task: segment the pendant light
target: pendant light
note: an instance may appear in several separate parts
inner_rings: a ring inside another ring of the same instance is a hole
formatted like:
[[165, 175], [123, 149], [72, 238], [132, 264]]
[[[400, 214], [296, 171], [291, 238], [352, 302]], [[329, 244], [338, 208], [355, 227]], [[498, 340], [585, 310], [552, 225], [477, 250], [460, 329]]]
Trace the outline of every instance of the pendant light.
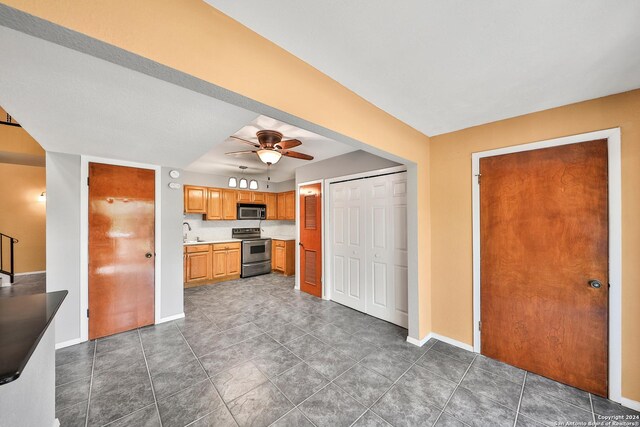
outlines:
[[258, 188], [258, 184], [257, 180], [253, 179], [249, 181], [249, 189], [253, 190], [257, 190]]
[[246, 178], [244, 176], [244, 171], [249, 167], [245, 166], [239, 166], [239, 167], [242, 171], [242, 176], [239, 181], [239, 188], [242, 189], [247, 189], [248, 187], [248, 182]]
[[228, 187], [232, 188], [236, 188], [237, 186], [237, 178], [233, 177], [229, 177], [228, 183]]

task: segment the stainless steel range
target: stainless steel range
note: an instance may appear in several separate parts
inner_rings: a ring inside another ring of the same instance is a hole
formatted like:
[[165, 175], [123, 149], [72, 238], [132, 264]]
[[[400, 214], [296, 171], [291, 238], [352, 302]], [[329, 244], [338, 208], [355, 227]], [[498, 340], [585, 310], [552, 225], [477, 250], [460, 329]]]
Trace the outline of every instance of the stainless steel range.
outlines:
[[232, 238], [241, 239], [242, 243], [241, 257], [242, 261], [241, 265], [241, 277], [250, 277], [258, 275], [271, 273], [271, 239], [267, 238], [261, 238], [260, 228], [232, 228]]

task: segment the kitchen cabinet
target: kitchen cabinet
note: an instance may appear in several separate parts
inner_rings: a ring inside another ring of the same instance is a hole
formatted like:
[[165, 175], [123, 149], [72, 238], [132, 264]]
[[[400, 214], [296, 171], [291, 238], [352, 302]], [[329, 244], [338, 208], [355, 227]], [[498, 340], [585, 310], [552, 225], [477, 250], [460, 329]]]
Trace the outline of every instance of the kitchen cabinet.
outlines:
[[265, 204], [265, 193], [259, 192], [251, 192], [251, 201], [252, 203]]
[[240, 252], [240, 242], [236, 243], [222, 243], [213, 245], [213, 278], [229, 280], [239, 278], [241, 265]]
[[206, 214], [207, 204], [207, 188], [198, 186], [192, 186], [184, 185], [184, 213], [199, 213]]
[[289, 276], [295, 274], [295, 240], [282, 240], [272, 239], [272, 270], [282, 272], [285, 276]]
[[207, 205], [206, 214], [204, 214], [204, 219], [209, 220], [223, 220], [223, 190], [214, 188], [208, 188], [207, 195]]
[[186, 247], [185, 250], [185, 287], [193, 286], [194, 281], [195, 283], [209, 280], [211, 277], [211, 245], [192, 245]]
[[277, 219], [282, 220], [295, 220], [295, 191], [288, 191], [290, 192], [278, 193], [277, 196]]
[[274, 220], [278, 219], [277, 202], [277, 193], [264, 193], [265, 198], [266, 210], [266, 220]]
[[201, 285], [223, 281], [236, 279], [240, 277], [241, 267], [241, 246], [240, 242], [222, 243], [184, 246], [184, 286], [188, 288]]
[[242, 190], [238, 190], [237, 193], [237, 202], [242, 203], [251, 203], [252, 201], [252, 192], [250, 191]]
[[222, 202], [222, 219], [227, 220], [237, 220], [237, 195], [235, 190], [228, 190], [224, 189], [226, 190], [222, 190], [223, 197]]

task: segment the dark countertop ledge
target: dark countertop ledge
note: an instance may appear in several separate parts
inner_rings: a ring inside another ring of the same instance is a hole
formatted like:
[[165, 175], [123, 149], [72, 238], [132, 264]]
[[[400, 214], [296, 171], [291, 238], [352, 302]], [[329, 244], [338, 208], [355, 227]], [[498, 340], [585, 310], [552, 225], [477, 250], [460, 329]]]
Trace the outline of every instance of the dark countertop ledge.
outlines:
[[0, 297], [0, 386], [18, 379], [65, 298], [69, 292], [65, 290], [47, 293], [20, 296]]

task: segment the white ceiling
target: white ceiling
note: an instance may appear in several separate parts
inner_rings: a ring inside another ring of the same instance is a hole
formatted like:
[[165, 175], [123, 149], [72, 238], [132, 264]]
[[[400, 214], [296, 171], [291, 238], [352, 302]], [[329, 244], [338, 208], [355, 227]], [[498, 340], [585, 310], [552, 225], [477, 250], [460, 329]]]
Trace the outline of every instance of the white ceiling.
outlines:
[[259, 115], [215, 99], [43, 40], [0, 26], [0, 39], [3, 45], [0, 57], [0, 104], [48, 151], [89, 155], [176, 167], [185, 167], [210, 150], [211, 146], [223, 140]]
[[[238, 131], [230, 134], [244, 139], [257, 142], [256, 135], [257, 131], [266, 129], [279, 131], [284, 135], [284, 139], [299, 139], [303, 144], [292, 150], [315, 156], [313, 161], [308, 161], [286, 157], [282, 157], [279, 162], [271, 167], [270, 175], [272, 181], [277, 182], [293, 179], [295, 169], [301, 166], [357, 150], [350, 146], [262, 115], [258, 117], [249, 124]], [[252, 150], [252, 146], [228, 137], [223, 142], [216, 144], [203, 156], [187, 167], [189, 171], [222, 175], [240, 175], [239, 166], [247, 166], [245, 175], [258, 175], [266, 177], [267, 168], [254, 153], [240, 156], [229, 156], [224, 153], [237, 151]]]
[[393, 1], [383, 0], [347, 1], [279, 0], [276, 6], [262, 0], [205, 0], [210, 4], [302, 59], [384, 110], [426, 134], [433, 135], [640, 87], [640, 0], [484, 0], [415, 0]]

